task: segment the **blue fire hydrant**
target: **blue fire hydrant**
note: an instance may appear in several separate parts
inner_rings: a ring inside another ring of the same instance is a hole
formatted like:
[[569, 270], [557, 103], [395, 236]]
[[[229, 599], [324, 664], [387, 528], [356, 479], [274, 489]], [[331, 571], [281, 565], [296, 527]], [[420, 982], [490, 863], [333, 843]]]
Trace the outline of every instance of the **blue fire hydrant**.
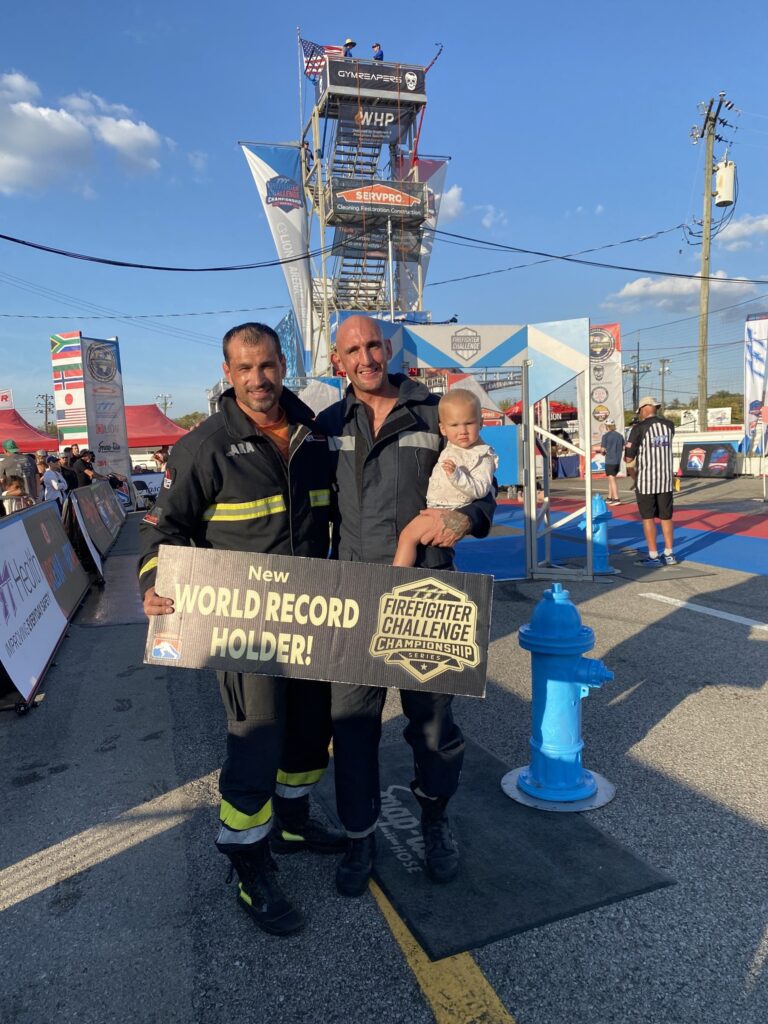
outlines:
[[[593, 798], [598, 788], [598, 781], [606, 783], [610, 793], [602, 804], [613, 797], [613, 787], [599, 776], [586, 770], [582, 764], [581, 701], [593, 687], [597, 688], [614, 677], [601, 661], [582, 656], [595, 646], [593, 629], [582, 625], [578, 611], [561, 583], [554, 583], [536, 607], [530, 623], [521, 627], [519, 633], [519, 645], [532, 653], [532, 731], [530, 739], [531, 761], [529, 765], [503, 776], [502, 787], [508, 795], [527, 803], [548, 802], [573, 803]], [[534, 800], [527, 800], [514, 792], [515, 786]], [[589, 806], [600, 806], [593, 800]]]
[[[608, 558], [608, 544], [607, 525], [612, 517], [612, 513], [601, 495], [597, 494], [592, 497], [592, 529], [593, 573], [598, 574], [613, 574], [617, 571], [610, 566]], [[578, 522], [579, 530], [586, 531], [587, 525], [586, 512]]]

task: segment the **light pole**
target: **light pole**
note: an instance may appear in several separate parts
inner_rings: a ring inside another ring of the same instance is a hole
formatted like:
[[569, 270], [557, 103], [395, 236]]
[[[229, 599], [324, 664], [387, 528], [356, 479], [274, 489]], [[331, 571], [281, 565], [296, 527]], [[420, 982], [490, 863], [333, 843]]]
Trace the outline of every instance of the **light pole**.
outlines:
[[49, 417], [53, 412], [54, 407], [53, 396], [49, 394], [39, 394], [35, 397], [37, 398], [36, 411], [44, 414], [44, 430], [47, 434], [49, 430]]
[[666, 374], [670, 372], [670, 368], [669, 366], [670, 360], [667, 358], [661, 358], [660, 363], [659, 372], [661, 380], [660, 389], [661, 406], [663, 411], [665, 405], [665, 382]]
[[172, 397], [170, 394], [162, 393], [156, 396], [156, 403], [162, 407], [163, 414], [167, 416], [167, 410], [172, 404]]

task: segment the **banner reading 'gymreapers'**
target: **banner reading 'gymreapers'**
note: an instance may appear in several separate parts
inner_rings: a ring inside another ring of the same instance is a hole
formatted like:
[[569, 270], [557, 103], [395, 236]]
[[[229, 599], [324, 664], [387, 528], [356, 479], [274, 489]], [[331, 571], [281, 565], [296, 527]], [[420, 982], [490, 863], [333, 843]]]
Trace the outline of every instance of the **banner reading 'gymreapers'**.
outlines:
[[[606, 430], [605, 423], [612, 420], [616, 425], [618, 431], [624, 433], [624, 411], [620, 325], [615, 323], [603, 325], [590, 325], [589, 408], [586, 415], [582, 407], [581, 388], [578, 394], [579, 435], [582, 446], [589, 446], [591, 451], [600, 446], [601, 439]], [[603, 472], [605, 459], [600, 454], [592, 459], [592, 472]]]
[[[311, 281], [308, 259], [296, 259], [307, 255], [308, 247], [306, 211], [300, 162], [301, 156], [299, 147], [259, 145], [250, 147], [242, 147], [258, 190], [280, 260], [293, 260], [282, 265], [304, 350], [310, 350], [312, 341]], [[303, 374], [303, 368], [299, 368], [299, 373]]]
[[768, 313], [749, 317], [745, 325], [744, 413], [745, 425], [745, 435], [743, 449], [750, 455], [761, 455], [765, 452], [768, 429], [761, 420], [761, 410], [768, 401], [766, 390], [766, 358], [768, 350]]

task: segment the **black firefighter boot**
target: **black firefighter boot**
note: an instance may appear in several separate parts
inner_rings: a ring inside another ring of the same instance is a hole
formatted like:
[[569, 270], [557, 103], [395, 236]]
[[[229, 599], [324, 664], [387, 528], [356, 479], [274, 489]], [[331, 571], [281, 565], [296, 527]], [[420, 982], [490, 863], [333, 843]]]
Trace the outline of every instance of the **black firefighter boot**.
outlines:
[[427, 873], [434, 882], [445, 883], [454, 879], [458, 873], [459, 863], [458, 847], [452, 833], [446, 813], [447, 799], [442, 798], [430, 799], [418, 793], [416, 782], [411, 782], [410, 787], [421, 808], [421, 828], [425, 846], [425, 856]]
[[304, 851], [325, 854], [332, 854], [343, 852], [346, 847], [346, 837], [344, 833], [327, 827], [310, 817], [309, 794], [297, 798], [273, 797], [273, 804], [275, 819], [275, 826], [271, 835], [271, 846], [274, 853], [281, 854], [295, 853]]
[[259, 928], [272, 935], [285, 936], [301, 931], [305, 922], [302, 913], [292, 905], [280, 887], [276, 877], [277, 866], [271, 857], [268, 838], [252, 844], [219, 844], [218, 849], [228, 857], [232, 865], [227, 882], [231, 881], [233, 870], [238, 874], [238, 904], [253, 917]]

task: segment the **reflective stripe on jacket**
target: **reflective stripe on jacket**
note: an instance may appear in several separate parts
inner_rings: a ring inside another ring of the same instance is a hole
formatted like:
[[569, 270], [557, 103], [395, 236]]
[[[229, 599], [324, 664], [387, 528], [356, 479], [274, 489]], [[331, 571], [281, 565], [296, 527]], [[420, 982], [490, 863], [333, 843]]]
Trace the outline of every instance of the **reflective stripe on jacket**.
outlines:
[[290, 425], [289, 463], [238, 407], [231, 388], [222, 395], [218, 411], [174, 445], [156, 502], [140, 524], [140, 550], [139, 573], [142, 594], [155, 582], [158, 545], [169, 544], [323, 558], [328, 556], [329, 542], [331, 461], [325, 436], [315, 433], [312, 410], [285, 388], [280, 400]]

